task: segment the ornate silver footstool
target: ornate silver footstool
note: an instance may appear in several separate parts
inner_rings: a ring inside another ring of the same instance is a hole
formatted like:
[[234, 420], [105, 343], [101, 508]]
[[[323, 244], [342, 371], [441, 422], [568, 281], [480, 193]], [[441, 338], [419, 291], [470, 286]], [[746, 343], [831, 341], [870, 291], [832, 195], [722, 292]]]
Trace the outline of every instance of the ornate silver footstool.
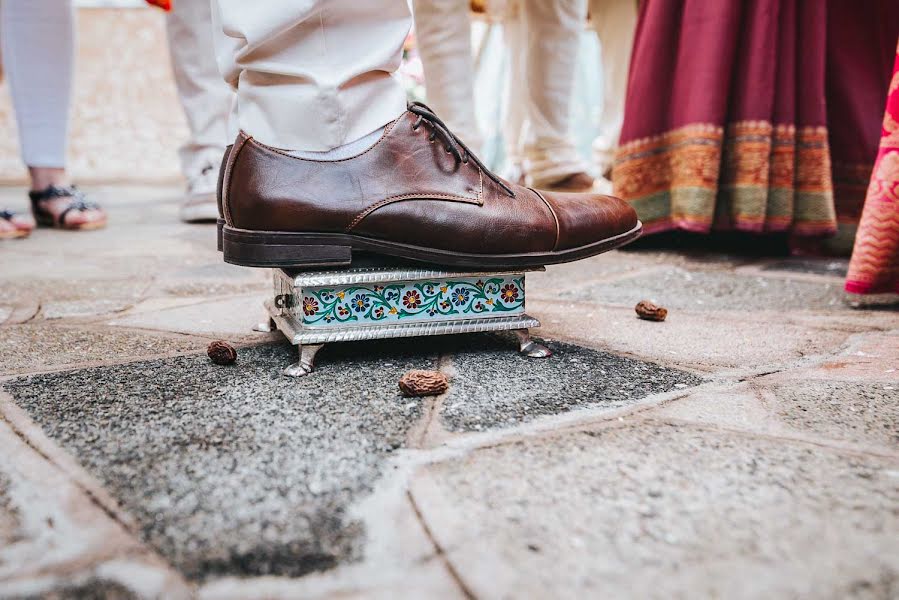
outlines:
[[528, 357], [543, 358], [551, 356], [550, 349], [531, 340], [528, 328], [539, 327], [539, 321], [525, 313], [525, 276], [527, 271], [543, 270], [543, 267], [508, 271], [480, 272], [449, 271], [404, 264], [390, 264], [376, 259], [354, 260], [354, 267], [342, 270], [310, 271], [273, 270], [274, 296], [265, 302], [268, 320], [255, 329], [262, 331], [280, 330], [299, 350], [299, 361], [283, 370], [284, 375], [297, 377], [312, 373], [316, 354], [326, 343], [404, 337], [510, 330], [516, 334], [520, 352]]

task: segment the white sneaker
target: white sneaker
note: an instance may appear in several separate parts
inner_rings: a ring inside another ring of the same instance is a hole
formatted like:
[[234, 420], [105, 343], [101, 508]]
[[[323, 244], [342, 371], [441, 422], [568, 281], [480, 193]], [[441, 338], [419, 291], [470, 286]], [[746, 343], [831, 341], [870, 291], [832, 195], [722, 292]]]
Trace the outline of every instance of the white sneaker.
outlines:
[[613, 195], [613, 185], [611, 181], [605, 177], [597, 177], [594, 181], [593, 191], [600, 194], [609, 195]]
[[186, 197], [180, 209], [180, 217], [182, 221], [189, 223], [209, 222], [216, 221], [219, 216], [216, 195], [218, 172], [212, 165], [207, 165], [198, 176], [190, 180]]

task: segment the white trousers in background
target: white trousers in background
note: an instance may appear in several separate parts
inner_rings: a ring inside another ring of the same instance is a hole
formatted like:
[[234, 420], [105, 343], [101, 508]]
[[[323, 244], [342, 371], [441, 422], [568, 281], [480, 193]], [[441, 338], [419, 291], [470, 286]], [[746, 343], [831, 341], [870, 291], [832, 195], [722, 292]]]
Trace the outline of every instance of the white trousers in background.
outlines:
[[601, 51], [603, 75], [603, 105], [600, 118], [600, 133], [593, 143], [593, 158], [601, 173], [608, 171], [612, 166], [622, 127], [629, 66], [637, 20], [637, 0], [590, 0], [589, 6], [592, 24], [599, 38]]
[[570, 109], [580, 44], [580, 35], [583, 30], [586, 16], [586, 0], [520, 0], [517, 16], [513, 14], [504, 22], [510, 55], [510, 71], [509, 106], [506, 125], [507, 145], [511, 157], [520, 157], [528, 184], [538, 187], [553, 184], [575, 173], [587, 171], [587, 166], [580, 157], [570, 136]]
[[452, 132], [458, 136], [475, 152], [479, 152], [483, 144], [483, 137], [477, 126], [474, 107], [474, 68], [471, 43], [471, 25], [468, 0], [413, 0], [416, 39], [425, 77], [428, 103], [440, 118], [446, 122]]
[[263, 143], [281, 148], [308, 151], [327, 151], [363, 137], [397, 118], [406, 108], [405, 90], [395, 75], [402, 57], [402, 45], [411, 26], [412, 17], [406, 0], [282, 0], [267, 2], [253, 2], [246, 0], [214, 0], [214, 18], [219, 25], [216, 43], [219, 68], [226, 80], [237, 92], [236, 125]]
[[[175, 0], [172, 11], [166, 15], [168, 42], [176, 87], [189, 125], [190, 136], [179, 152], [183, 173], [189, 182], [196, 182], [206, 174], [212, 174], [206, 179], [211, 179], [213, 186], [225, 146], [233, 142], [234, 137], [228, 138], [228, 120], [232, 106], [234, 94], [230, 87], [224, 83], [218, 69], [215, 53], [211, 5], [209, 0]], [[207, 167], [212, 167], [213, 174]]]
[[[554, 183], [586, 168], [568, 135], [570, 120], [570, 103], [579, 44], [578, 36], [583, 29], [586, 12], [586, 0], [520, 0], [507, 3], [489, 2], [488, 9], [492, 11], [495, 5], [503, 4], [497, 12], [503, 19], [510, 60], [509, 97], [504, 128], [507, 152], [515, 177], [523, 169], [530, 184], [538, 186]], [[469, 1], [465, 0], [414, 0], [416, 36], [424, 70], [429, 104], [467, 144], [475, 148], [480, 146], [481, 136], [477, 129], [473, 101], [473, 70], [470, 39]]]
[[70, 0], [1, 0], [0, 5], [0, 38], [5, 76], [7, 76], [17, 123], [22, 159], [27, 166], [62, 168], [66, 163], [66, 151], [74, 69], [75, 29], [74, 12]]

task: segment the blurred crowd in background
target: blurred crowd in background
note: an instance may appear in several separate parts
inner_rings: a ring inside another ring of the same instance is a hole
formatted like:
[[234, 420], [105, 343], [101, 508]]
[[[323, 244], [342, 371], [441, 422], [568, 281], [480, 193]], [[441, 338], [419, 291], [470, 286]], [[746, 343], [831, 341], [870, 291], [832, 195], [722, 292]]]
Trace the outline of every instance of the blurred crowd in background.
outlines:
[[[464, 141], [506, 177], [538, 188], [565, 191], [595, 190], [620, 196], [635, 206], [649, 238], [683, 241], [737, 235], [759, 248], [809, 254], [853, 254], [846, 289], [856, 293], [899, 292], [899, 73], [895, 69], [899, 31], [899, 1], [879, 0], [412, 0], [416, 28], [407, 41], [405, 63], [401, 71], [412, 99], [425, 100]], [[29, 170], [32, 215], [0, 211], [0, 237], [26, 237], [35, 224], [67, 229], [88, 229], [106, 226], [106, 212], [74, 186], [66, 167], [74, 68], [76, 19], [71, 0], [0, 0], [0, 32], [4, 77], [14, 108], [22, 160]], [[233, 95], [222, 79], [215, 61], [209, 0], [158, 0], [165, 16], [172, 73], [190, 134], [180, 150], [181, 167], [187, 186], [180, 217], [190, 223], [216, 220], [215, 188]]]

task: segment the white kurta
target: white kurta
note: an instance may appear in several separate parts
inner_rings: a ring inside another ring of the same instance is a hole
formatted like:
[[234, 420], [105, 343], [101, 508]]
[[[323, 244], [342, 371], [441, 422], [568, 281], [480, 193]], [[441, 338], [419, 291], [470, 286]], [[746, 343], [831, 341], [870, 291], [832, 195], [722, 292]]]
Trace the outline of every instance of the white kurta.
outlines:
[[225, 78], [237, 91], [237, 111], [232, 130], [238, 127], [265, 144], [292, 150], [326, 151], [356, 140], [396, 119], [406, 108], [405, 90], [395, 75], [402, 57], [402, 45], [411, 26], [412, 16], [406, 0], [288, 0], [251, 2], [246, 0], [213, 0], [218, 33], [216, 42], [219, 67]]

